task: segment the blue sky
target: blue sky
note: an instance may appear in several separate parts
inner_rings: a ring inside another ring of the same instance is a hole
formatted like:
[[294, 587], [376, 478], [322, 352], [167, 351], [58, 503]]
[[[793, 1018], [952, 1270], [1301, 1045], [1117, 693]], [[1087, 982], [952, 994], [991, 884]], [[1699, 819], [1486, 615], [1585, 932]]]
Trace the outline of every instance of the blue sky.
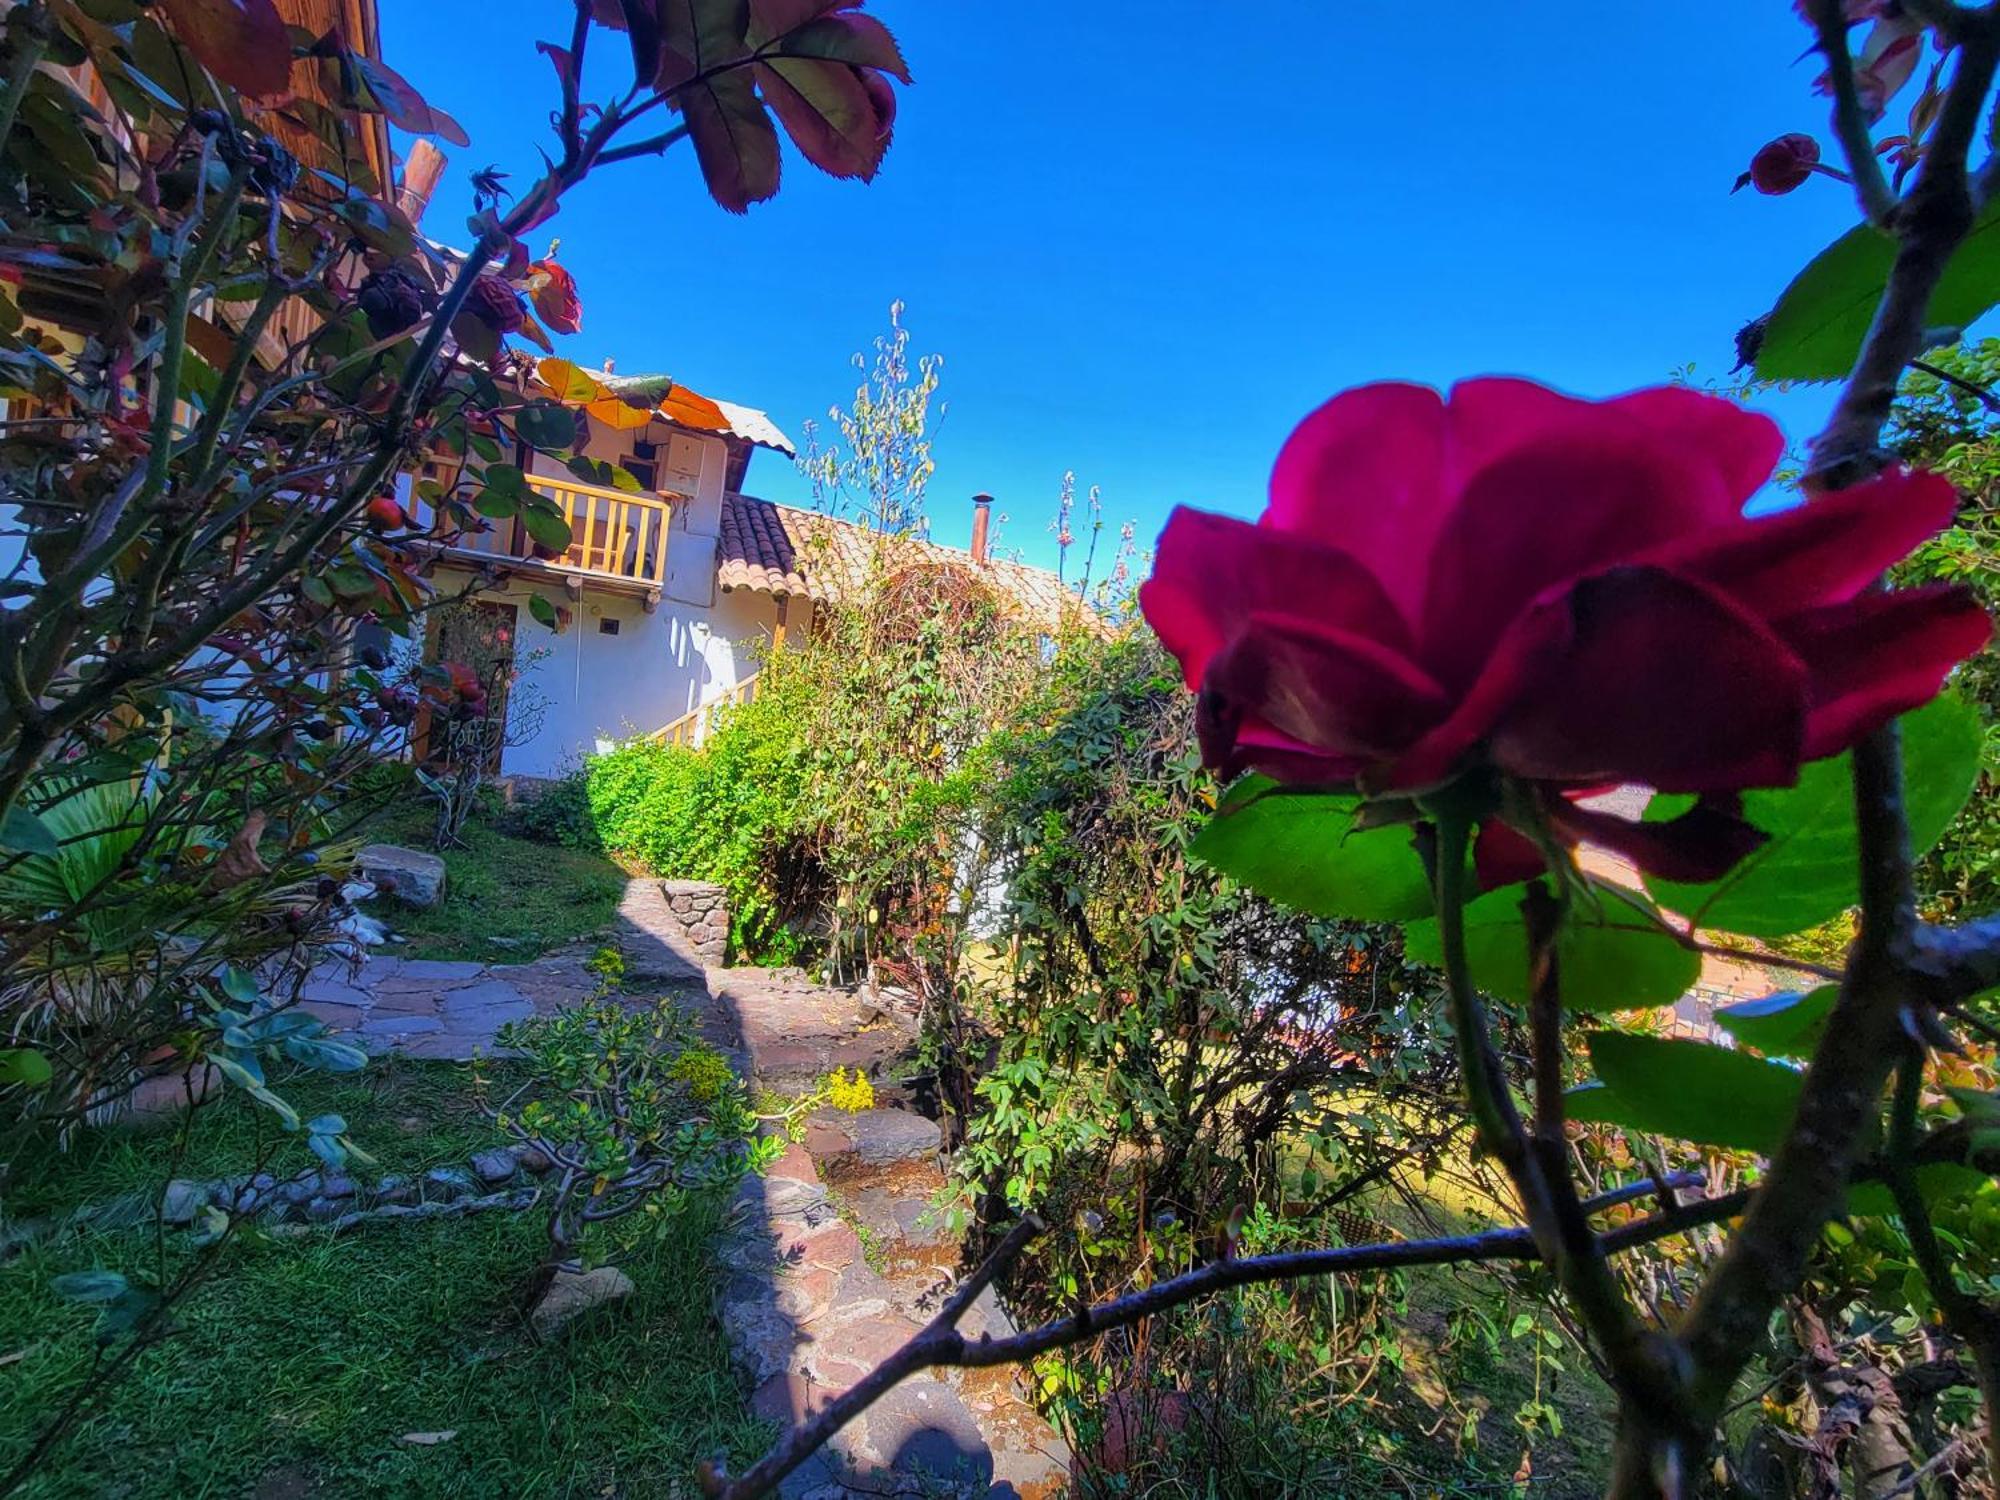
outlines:
[[[1064, 469], [1101, 486], [1110, 523], [1132, 517], [1147, 544], [1174, 503], [1254, 515], [1276, 450], [1298, 417], [1341, 387], [1390, 376], [1440, 383], [1483, 372], [1521, 373], [1591, 396], [1662, 381], [1692, 361], [1698, 380], [1725, 376], [1737, 325], [1766, 308], [1803, 261], [1855, 220], [1847, 189], [1825, 178], [1779, 200], [1728, 190], [1756, 146], [1787, 129], [1826, 133], [1802, 29], [1783, 0], [1751, 5], [1350, 6], [1337, 0], [1015, 0], [873, 0], [913, 67], [886, 167], [873, 185], [830, 181], [790, 154], [780, 196], [737, 219], [707, 199], [690, 152], [611, 166], [584, 184], [550, 226], [585, 299], [584, 327], [560, 352], [630, 372], [664, 369], [701, 391], [765, 408], [792, 434], [853, 390], [849, 354], [866, 347], [900, 297], [916, 347], [946, 357], [931, 509], [935, 537], [962, 544], [975, 489], [998, 495], [1006, 545], [1048, 562], [1047, 524]], [[555, 88], [534, 41], [556, 37], [566, 6], [517, 0], [398, 0], [384, 7], [385, 55], [474, 137], [453, 159], [425, 227], [442, 238], [462, 232], [471, 169], [491, 163], [529, 180]], [[805, 501], [808, 489], [778, 454], [756, 459], [748, 488], [777, 500]], [[1823, 392], [1794, 392], [1762, 402], [1799, 438], [1826, 408]], [[619, 61], [620, 39], [600, 33], [603, 65]], [[599, 93], [623, 81], [603, 66]]]

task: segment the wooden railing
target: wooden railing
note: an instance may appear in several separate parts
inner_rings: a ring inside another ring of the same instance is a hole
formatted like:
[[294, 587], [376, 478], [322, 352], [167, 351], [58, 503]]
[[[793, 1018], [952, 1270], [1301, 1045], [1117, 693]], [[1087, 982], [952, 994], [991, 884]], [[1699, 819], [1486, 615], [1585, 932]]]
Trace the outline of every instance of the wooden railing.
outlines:
[[721, 708], [746, 704], [754, 700], [758, 689], [758, 674], [754, 673], [649, 736], [662, 744], [693, 748], [698, 747], [706, 738], [713, 726], [714, 714]]
[[650, 493], [638, 494], [543, 476], [529, 476], [529, 488], [554, 502], [571, 529], [571, 542], [567, 552], [552, 560], [556, 565], [588, 573], [664, 586], [667, 572], [667, 546], [672, 498]]
[[[679, 496], [616, 490], [543, 475], [529, 475], [528, 488], [554, 504], [571, 530], [570, 546], [560, 555], [549, 556], [534, 550], [522, 523], [502, 524], [484, 533], [466, 533], [454, 545], [487, 554], [530, 556], [549, 565], [597, 577], [617, 579], [663, 590], [667, 574], [667, 550], [672, 508]], [[449, 471], [429, 476], [450, 482]]]

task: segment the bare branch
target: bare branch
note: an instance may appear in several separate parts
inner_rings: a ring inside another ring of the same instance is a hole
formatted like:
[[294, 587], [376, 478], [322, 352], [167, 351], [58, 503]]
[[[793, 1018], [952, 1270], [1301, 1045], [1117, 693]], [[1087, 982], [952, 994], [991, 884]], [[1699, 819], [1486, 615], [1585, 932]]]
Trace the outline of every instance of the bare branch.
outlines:
[[[981, 1368], [1025, 1361], [1053, 1349], [1079, 1343], [1224, 1290], [1261, 1283], [1429, 1265], [1541, 1259], [1534, 1234], [1524, 1226], [1462, 1236], [1359, 1246], [1344, 1246], [1214, 1261], [1196, 1270], [1006, 1338], [969, 1341], [955, 1327], [973, 1299], [1013, 1263], [1046, 1226], [1032, 1214], [1018, 1223], [980, 1267], [956, 1289], [935, 1318], [860, 1382], [811, 1416], [741, 1477], [710, 1491], [721, 1500], [749, 1500], [768, 1493], [804, 1460], [907, 1376], [927, 1367]], [[1702, 1201], [1607, 1232], [1599, 1241], [1607, 1253], [1632, 1249], [1739, 1213], [1748, 1195], [1739, 1193]], [[1653, 1191], [1646, 1181], [1584, 1203], [1587, 1212]]]

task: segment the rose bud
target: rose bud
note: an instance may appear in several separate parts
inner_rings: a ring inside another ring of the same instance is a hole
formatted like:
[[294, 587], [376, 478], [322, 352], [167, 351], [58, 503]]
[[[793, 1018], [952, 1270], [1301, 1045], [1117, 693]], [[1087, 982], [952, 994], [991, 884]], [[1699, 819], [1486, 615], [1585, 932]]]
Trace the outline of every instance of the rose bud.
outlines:
[[361, 648], [357, 654], [357, 659], [362, 666], [375, 670], [381, 670], [387, 667], [389, 660], [388, 654], [379, 645], [369, 644]]
[[359, 717], [364, 727], [371, 731], [376, 731], [382, 728], [387, 722], [387, 716], [380, 708], [371, 707], [363, 709], [359, 712]]
[[336, 730], [331, 723], [323, 719], [313, 719], [306, 722], [300, 726], [302, 732], [315, 741], [324, 742], [334, 737]]
[[398, 501], [386, 494], [380, 495], [369, 501], [364, 513], [369, 529], [378, 535], [406, 528], [409, 524], [408, 516]]
[[371, 334], [378, 339], [390, 337], [413, 326], [423, 318], [425, 310], [422, 289], [416, 278], [400, 267], [391, 266], [372, 273], [360, 283], [356, 300], [366, 319]]
[[315, 894], [318, 899], [324, 901], [332, 900], [338, 893], [340, 889], [340, 882], [330, 876], [322, 876], [315, 882]]
[[1754, 154], [1748, 171], [1737, 180], [1732, 192], [1750, 184], [1765, 195], [1783, 195], [1802, 185], [1817, 167], [1820, 160], [1820, 146], [1813, 137], [1800, 133], [1789, 133], [1769, 142]]
[[492, 274], [484, 274], [476, 280], [464, 305], [464, 311], [500, 335], [512, 334], [521, 328], [525, 317], [519, 295], [509, 283]]

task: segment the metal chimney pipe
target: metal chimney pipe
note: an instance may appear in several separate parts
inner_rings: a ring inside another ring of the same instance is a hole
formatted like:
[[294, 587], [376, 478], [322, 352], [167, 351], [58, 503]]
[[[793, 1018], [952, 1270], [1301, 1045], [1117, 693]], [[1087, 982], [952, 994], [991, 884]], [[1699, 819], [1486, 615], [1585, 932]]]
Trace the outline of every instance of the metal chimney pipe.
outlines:
[[984, 563], [988, 557], [988, 539], [993, 496], [982, 492], [973, 497], [974, 511], [970, 547], [970, 557], [976, 563]]

